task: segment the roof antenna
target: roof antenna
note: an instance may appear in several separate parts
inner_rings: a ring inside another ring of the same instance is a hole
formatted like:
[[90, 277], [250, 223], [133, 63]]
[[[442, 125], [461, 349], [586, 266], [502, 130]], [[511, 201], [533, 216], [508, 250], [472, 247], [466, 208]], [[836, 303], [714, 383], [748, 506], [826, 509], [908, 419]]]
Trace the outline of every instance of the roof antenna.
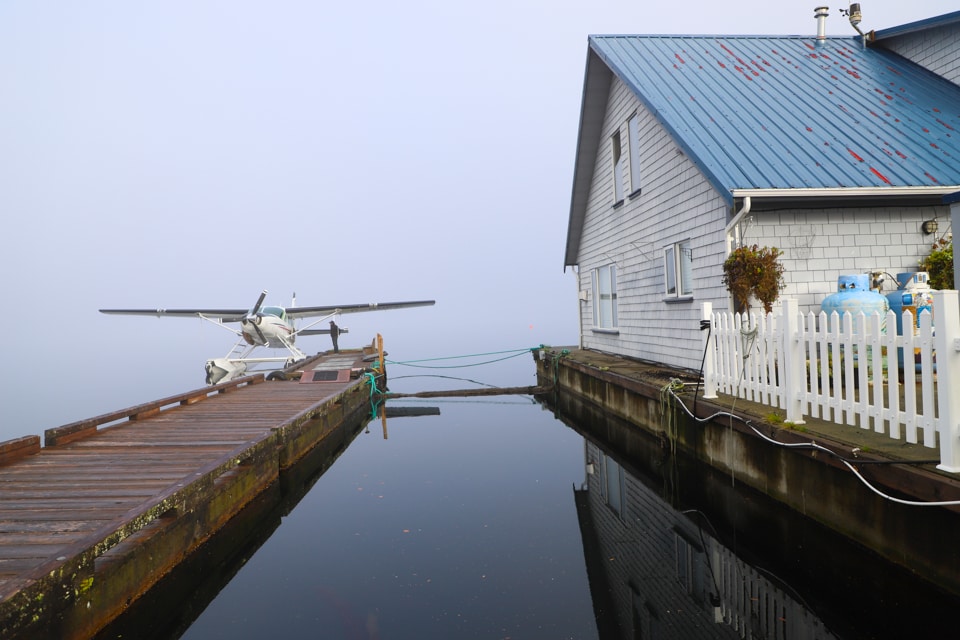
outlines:
[[850, 3], [848, 11], [841, 9], [841, 13], [848, 16], [849, 21], [851, 25], [858, 33], [861, 37], [863, 46], [866, 47], [866, 36], [859, 26], [860, 22], [863, 20], [859, 3]]
[[821, 45], [826, 39], [825, 29], [826, 19], [828, 16], [828, 7], [825, 6], [815, 7], [815, 17], [817, 21], [817, 40]]

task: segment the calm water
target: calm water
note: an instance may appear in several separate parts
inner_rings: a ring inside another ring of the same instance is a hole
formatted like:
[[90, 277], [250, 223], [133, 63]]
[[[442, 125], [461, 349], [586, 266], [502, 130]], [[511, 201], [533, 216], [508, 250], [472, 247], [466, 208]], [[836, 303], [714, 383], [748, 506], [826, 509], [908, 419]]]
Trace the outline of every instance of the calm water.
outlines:
[[[429, 401], [441, 415], [388, 419], [386, 440], [380, 420], [361, 426], [344, 451], [317, 451], [311, 469], [286, 482], [282, 506], [255, 511], [144, 601], [101, 638], [342, 638], [346, 639], [469, 638], [499, 639], [686, 638], [849, 638], [922, 637], [951, 628], [949, 611], [960, 604], [812, 525], [783, 514], [722, 478], [668, 457], [655, 440], [639, 441], [616, 435], [618, 426], [588, 414], [560, 419], [523, 396], [489, 401]], [[401, 405], [424, 408], [427, 404], [409, 400]]]

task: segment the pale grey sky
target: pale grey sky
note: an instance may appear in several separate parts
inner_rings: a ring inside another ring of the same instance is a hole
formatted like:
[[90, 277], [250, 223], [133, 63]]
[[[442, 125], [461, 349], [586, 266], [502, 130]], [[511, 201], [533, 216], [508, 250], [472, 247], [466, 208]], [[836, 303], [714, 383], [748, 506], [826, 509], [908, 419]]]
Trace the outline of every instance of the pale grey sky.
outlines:
[[[577, 304], [573, 278], [562, 266], [587, 40], [592, 33], [815, 34], [814, 2], [686, 3], [532, 1], [327, 3], [300, 1], [45, 2], [8, 0], [0, 3], [0, 205], [4, 222], [0, 266], [8, 331], [0, 384], [0, 441], [203, 385], [202, 363], [229, 350], [232, 336], [198, 320], [107, 317], [96, 312], [101, 307], [250, 306], [262, 289], [269, 289], [268, 303], [289, 304], [292, 291], [304, 305], [435, 298], [435, 308], [345, 317], [345, 346], [356, 346], [383, 332], [391, 358], [401, 360], [577, 342]], [[861, 3], [865, 30], [884, 28], [957, 10], [956, 1], [868, 1]], [[828, 35], [853, 34], [838, 8], [831, 7]], [[308, 353], [329, 347], [319, 336], [300, 343]]]

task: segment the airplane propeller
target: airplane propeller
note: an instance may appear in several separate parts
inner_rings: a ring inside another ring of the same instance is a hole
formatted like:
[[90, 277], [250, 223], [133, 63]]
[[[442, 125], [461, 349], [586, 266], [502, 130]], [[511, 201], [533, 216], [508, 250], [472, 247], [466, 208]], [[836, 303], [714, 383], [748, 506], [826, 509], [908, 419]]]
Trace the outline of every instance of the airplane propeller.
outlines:
[[266, 344], [267, 340], [259, 326], [261, 322], [260, 310], [267, 293], [264, 289], [261, 293], [257, 301], [241, 322], [244, 326], [248, 323], [252, 323], [254, 329], [262, 342]]

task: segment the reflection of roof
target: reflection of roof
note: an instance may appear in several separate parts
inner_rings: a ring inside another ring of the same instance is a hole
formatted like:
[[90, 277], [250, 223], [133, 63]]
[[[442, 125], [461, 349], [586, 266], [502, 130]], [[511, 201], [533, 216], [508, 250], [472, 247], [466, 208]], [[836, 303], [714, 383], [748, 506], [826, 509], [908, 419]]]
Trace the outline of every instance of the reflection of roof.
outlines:
[[862, 48], [860, 38], [829, 38], [819, 44], [813, 37], [719, 36], [591, 36], [589, 47], [645, 104], [720, 192], [728, 197], [736, 189], [870, 188], [960, 185], [960, 87], [883, 48]]

